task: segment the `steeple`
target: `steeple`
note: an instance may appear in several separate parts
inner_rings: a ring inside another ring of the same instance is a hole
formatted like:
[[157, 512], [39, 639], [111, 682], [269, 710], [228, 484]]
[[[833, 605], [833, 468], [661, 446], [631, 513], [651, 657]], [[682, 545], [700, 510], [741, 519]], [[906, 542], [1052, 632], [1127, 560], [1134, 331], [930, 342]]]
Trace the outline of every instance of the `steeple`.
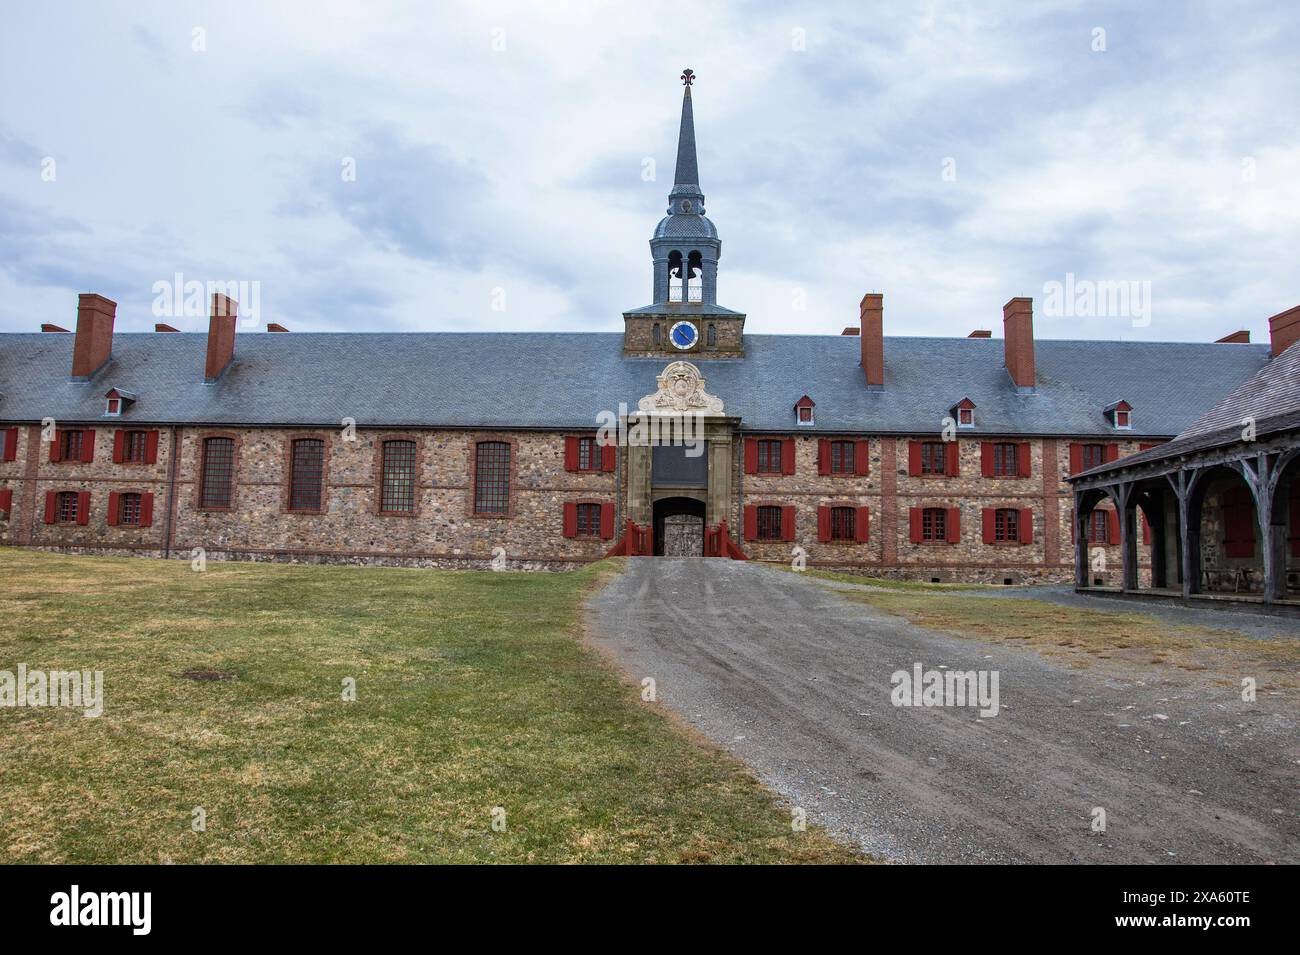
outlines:
[[650, 241], [653, 264], [653, 304], [625, 313], [625, 354], [673, 354], [685, 351], [731, 355], [743, 353], [743, 315], [717, 305], [716, 284], [721, 245], [715, 225], [704, 215], [704, 196], [700, 188], [693, 108], [693, 70], [685, 69], [681, 75], [683, 91], [674, 180], [668, 199], [667, 215], [658, 223]]
[[693, 200], [692, 206], [687, 206], [688, 211], [693, 207], [703, 215], [703, 195], [700, 190], [691, 92], [694, 73], [688, 68], [681, 74], [684, 86], [674, 183], [669, 199], [668, 214], [684, 210], [679, 206], [682, 199]]

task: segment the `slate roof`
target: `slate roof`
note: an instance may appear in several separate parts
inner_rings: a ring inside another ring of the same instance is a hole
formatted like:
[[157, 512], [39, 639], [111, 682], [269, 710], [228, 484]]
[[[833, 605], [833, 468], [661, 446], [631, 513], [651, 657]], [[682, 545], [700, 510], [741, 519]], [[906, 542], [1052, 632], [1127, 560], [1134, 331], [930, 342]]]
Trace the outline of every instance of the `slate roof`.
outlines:
[[1171, 441], [1156, 448], [1093, 468], [1074, 477], [1091, 477], [1128, 468], [1136, 464], [1145, 464], [1239, 442], [1246, 418], [1254, 418], [1256, 439], [1262, 439], [1281, 432], [1300, 429], [1300, 343], [1296, 343], [1267, 363], [1199, 417]]
[[[591, 428], [598, 414], [651, 393], [667, 359], [624, 359], [619, 333], [239, 333], [234, 363], [215, 384], [204, 384], [205, 333], [120, 333], [114, 336], [112, 360], [89, 382], [70, 381], [73, 334], [0, 334], [0, 421], [35, 422], [47, 416], [70, 422], [103, 421], [105, 390], [122, 387], [139, 395], [122, 418], [123, 423], [335, 426], [346, 416], [363, 426], [418, 426], [562, 429]], [[885, 339], [885, 390], [867, 391], [860, 365], [860, 339], [849, 336], [747, 335], [745, 358], [719, 359], [685, 356], [701, 368], [708, 392], [720, 397], [745, 430], [792, 431], [794, 403], [806, 393], [817, 402], [816, 432], [936, 434], [953, 403], [968, 395], [978, 407], [975, 434], [1116, 435], [1103, 416], [1103, 407], [1120, 396], [1134, 405], [1132, 437], [1168, 437], [1184, 430], [1217, 401], [1266, 365], [1268, 346], [1168, 343], [1040, 340], [1036, 343], [1037, 391], [1018, 395], [1003, 367], [1003, 343], [996, 339], [894, 337]]]

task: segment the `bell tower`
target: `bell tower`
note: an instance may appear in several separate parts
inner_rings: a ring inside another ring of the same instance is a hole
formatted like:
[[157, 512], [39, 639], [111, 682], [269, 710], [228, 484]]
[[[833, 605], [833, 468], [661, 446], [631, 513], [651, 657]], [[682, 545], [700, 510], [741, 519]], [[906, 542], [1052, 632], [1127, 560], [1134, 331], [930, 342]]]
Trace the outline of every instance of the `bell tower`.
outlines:
[[700, 188], [693, 113], [692, 86], [696, 75], [688, 68], [680, 75], [684, 86], [674, 180], [668, 199], [667, 214], [656, 227], [650, 241], [653, 268], [652, 305], [625, 312], [625, 355], [662, 356], [736, 357], [743, 355], [744, 314], [717, 306], [716, 284], [721, 245], [715, 225], [705, 216], [704, 196]]

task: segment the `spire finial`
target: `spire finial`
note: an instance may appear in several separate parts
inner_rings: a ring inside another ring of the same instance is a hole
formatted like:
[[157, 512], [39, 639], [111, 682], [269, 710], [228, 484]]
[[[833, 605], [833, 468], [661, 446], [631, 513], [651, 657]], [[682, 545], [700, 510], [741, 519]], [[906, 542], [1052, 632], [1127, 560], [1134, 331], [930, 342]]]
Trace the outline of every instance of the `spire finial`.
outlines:
[[690, 68], [686, 68], [680, 76], [684, 86], [690, 87], [693, 83], [695, 76], [694, 72]]

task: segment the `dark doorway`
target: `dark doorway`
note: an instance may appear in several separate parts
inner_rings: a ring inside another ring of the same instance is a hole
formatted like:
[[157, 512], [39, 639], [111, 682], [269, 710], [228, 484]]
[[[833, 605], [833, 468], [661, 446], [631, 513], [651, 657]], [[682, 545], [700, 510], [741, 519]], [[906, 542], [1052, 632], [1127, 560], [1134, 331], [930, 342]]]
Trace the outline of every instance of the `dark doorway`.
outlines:
[[654, 538], [654, 551], [656, 556], [703, 556], [705, 503], [696, 499], [681, 497], [670, 497], [655, 502], [653, 506]]

